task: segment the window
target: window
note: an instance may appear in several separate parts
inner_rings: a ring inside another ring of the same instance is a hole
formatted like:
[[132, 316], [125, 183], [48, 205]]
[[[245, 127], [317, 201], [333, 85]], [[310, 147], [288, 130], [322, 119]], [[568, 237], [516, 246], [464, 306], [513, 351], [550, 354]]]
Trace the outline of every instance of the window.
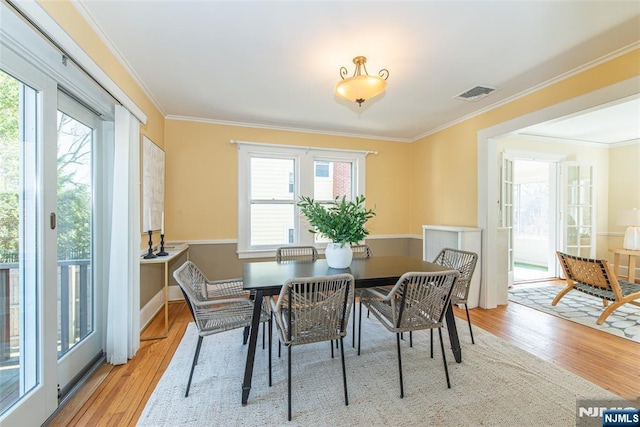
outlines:
[[336, 198], [345, 196], [349, 200], [360, 194], [364, 194], [364, 166], [365, 152], [341, 150], [312, 149], [239, 142], [239, 160], [238, 253], [242, 257], [272, 256], [276, 247], [289, 244], [310, 245], [327, 242], [308, 232], [308, 225], [296, 205], [301, 195], [308, 195], [321, 202], [330, 202]]
[[327, 162], [315, 162], [315, 176], [321, 178], [328, 178], [329, 176], [329, 163]]

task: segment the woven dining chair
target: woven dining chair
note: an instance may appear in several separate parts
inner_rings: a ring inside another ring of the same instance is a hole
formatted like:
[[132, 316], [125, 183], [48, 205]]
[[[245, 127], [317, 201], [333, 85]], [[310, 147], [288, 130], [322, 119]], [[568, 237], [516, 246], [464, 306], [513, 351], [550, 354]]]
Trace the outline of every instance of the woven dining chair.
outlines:
[[[203, 338], [206, 336], [234, 329], [247, 327], [251, 326], [254, 304], [249, 292], [244, 290], [241, 279], [210, 281], [193, 262], [187, 261], [172, 274], [180, 287], [187, 302], [198, 331], [198, 339], [184, 397], [188, 397], [194, 371], [198, 361]], [[263, 305], [259, 322], [265, 322], [270, 320], [266, 305]]]
[[360, 245], [352, 245], [351, 247], [353, 255], [353, 259], [364, 259], [369, 258], [373, 256], [373, 253], [368, 245], [364, 244]]
[[287, 261], [303, 262], [306, 261], [314, 261], [318, 258], [318, 254], [317, 249], [313, 246], [286, 246], [277, 248], [276, 253], [276, 261], [280, 262]]
[[449, 306], [451, 293], [459, 274], [455, 269], [450, 271], [425, 273], [421, 272], [410, 272], [403, 274], [388, 294], [383, 294], [372, 288], [363, 289], [360, 299], [360, 315], [358, 345], [358, 353], [360, 355], [362, 319], [362, 305], [368, 308], [387, 330], [396, 334], [400, 387], [400, 397], [404, 398], [404, 392], [400, 341], [402, 332], [427, 329], [438, 329], [447, 384], [448, 388], [451, 388], [442, 335], [443, 322], [446, 311]]
[[[373, 253], [368, 245], [364, 244], [360, 245], [351, 245], [353, 255], [353, 259], [367, 259], [373, 256]], [[356, 347], [355, 346], [356, 310], [354, 306], [353, 312], [352, 331], [352, 347]], [[359, 289], [355, 291], [355, 297], [359, 298], [361, 292]]]
[[288, 420], [291, 421], [291, 379], [292, 347], [317, 342], [339, 340], [341, 353], [345, 405], [348, 405], [347, 380], [344, 353], [343, 338], [346, 334], [350, 311], [353, 303], [354, 279], [350, 274], [341, 274], [331, 276], [307, 278], [296, 278], [286, 281], [282, 288], [277, 301], [270, 299], [271, 308], [279, 334], [279, 339], [288, 349]]
[[[459, 271], [460, 275], [455, 285], [451, 295], [451, 304], [464, 304], [472, 344], [475, 344], [472, 330], [472, 326], [467, 305], [469, 292], [471, 284], [471, 280], [475, 270], [478, 258], [476, 253], [467, 251], [449, 248], [443, 248], [436, 257], [433, 262], [442, 266]], [[431, 334], [431, 351], [433, 354], [433, 334]]]
[[[285, 246], [276, 248], [276, 262], [311, 262], [318, 259], [318, 252], [316, 247], [312, 246]], [[278, 341], [278, 357], [281, 357], [281, 343]], [[332, 348], [332, 358], [333, 356], [333, 346]]]

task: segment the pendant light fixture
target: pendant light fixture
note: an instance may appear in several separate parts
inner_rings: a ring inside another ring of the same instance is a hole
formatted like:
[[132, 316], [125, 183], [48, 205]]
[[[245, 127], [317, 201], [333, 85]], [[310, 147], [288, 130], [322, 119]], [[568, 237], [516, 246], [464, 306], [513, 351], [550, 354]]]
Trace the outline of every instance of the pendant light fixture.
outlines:
[[351, 101], [357, 102], [361, 106], [363, 102], [384, 92], [389, 74], [387, 69], [380, 70], [377, 75], [369, 75], [365, 67], [366, 57], [362, 56], [357, 56], [352, 60], [356, 67], [353, 76], [347, 78], [348, 70], [344, 67], [340, 67], [340, 75], [342, 79], [335, 87], [335, 93]]

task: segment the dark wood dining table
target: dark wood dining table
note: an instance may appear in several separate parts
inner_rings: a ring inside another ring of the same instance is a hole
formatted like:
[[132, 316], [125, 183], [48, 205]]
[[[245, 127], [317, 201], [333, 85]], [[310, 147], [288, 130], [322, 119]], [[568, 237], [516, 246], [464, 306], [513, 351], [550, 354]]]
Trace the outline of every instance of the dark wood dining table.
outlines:
[[[346, 273], [353, 275], [355, 280], [355, 286], [359, 288], [392, 285], [406, 272], [428, 272], [445, 271], [449, 269], [436, 264], [405, 256], [377, 256], [365, 259], [354, 259], [348, 269], [335, 269], [328, 267], [325, 258], [310, 262], [248, 262], [243, 264], [243, 277], [244, 289], [254, 292], [255, 298], [252, 325], [250, 329], [248, 340], [248, 347], [244, 378], [242, 388], [242, 405], [246, 405], [248, 400], [251, 387], [261, 307], [265, 296], [278, 295], [285, 281], [292, 278], [301, 277], [315, 277]], [[462, 359], [461, 351], [453, 311], [450, 305], [445, 316], [452, 349], [456, 362], [460, 363]]]

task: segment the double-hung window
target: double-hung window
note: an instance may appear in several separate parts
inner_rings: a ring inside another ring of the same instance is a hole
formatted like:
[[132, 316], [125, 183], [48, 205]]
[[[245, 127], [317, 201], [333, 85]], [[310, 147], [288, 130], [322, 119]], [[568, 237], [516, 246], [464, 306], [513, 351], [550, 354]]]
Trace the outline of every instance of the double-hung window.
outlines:
[[296, 205], [300, 196], [309, 196], [322, 203], [328, 203], [343, 196], [350, 200], [360, 194], [364, 194], [365, 160], [366, 152], [346, 150], [337, 150], [238, 142], [239, 193], [238, 214], [238, 252], [241, 258], [248, 257], [272, 256], [276, 247], [287, 245], [314, 245], [321, 246], [328, 241], [310, 233], [308, 224]]

